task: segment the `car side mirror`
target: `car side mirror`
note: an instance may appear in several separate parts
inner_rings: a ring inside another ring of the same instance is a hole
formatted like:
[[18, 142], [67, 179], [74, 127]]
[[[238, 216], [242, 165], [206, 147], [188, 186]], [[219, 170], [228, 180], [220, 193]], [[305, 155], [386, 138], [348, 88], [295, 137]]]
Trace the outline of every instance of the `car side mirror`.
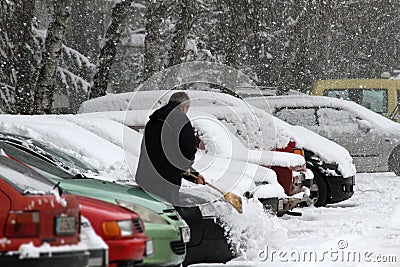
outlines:
[[359, 118], [356, 118], [356, 123], [357, 121], [358, 127], [359, 129], [366, 133], [368, 133], [371, 129], [372, 128], [370, 123], [369, 122], [369, 121]]

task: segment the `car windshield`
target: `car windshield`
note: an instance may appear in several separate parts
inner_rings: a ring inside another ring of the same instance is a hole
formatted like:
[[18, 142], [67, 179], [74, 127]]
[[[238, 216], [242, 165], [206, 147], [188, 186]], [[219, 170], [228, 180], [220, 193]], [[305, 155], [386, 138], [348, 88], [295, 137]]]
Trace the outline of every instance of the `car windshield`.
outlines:
[[53, 194], [50, 192], [54, 189], [55, 184], [50, 181], [39, 174], [32, 169], [5, 156], [0, 156], [0, 177], [6, 181], [22, 194]]
[[35, 153], [31, 151], [29, 153], [19, 148], [17, 148], [3, 142], [0, 142], [0, 150], [1, 148], [3, 153], [12, 158], [22, 163], [27, 165], [47, 178], [54, 178], [71, 179], [75, 177], [68, 172], [61, 168], [51, 163], [40, 158], [40, 155], [36, 156], [32, 153]]
[[81, 173], [92, 172], [98, 174], [99, 172], [94, 166], [88, 163], [78, 159], [60, 150], [49, 145], [38, 142], [35, 140], [30, 140], [32, 145], [39, 148], [50, 155], [56, 162], [59, 165], [70, 172], [74, 174]]

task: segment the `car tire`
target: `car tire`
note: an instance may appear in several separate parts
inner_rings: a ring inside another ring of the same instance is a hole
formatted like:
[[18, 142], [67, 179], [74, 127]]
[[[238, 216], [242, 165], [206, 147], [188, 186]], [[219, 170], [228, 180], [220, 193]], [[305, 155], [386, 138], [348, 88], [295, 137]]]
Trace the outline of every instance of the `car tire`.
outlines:
[[389, 167], [389, 171], [393, 172], [398, 176], [400, 176], [400, 146], [396, 146], [398, 147], [394, 148], [389, 157], [389, 161], [388, 163]]
[[317, 200], [314, 204], [315, 207], [321, 207], [326, 205], [327, 204], [328, 196], [328, 188], [326, 183], [324, 179], [320, 174], [316, 173], [314, 173], [314, 182], [317, 184], [318, 188], [318, 195]]

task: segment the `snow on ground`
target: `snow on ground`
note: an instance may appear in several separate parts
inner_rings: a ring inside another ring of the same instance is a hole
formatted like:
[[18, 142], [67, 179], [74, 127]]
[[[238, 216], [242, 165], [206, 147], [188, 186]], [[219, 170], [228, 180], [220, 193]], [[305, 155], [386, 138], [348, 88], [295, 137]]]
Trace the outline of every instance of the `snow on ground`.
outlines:
[[[241, 257], [228, 262], [225, 266], [343, 266], [400, 266], [400, 210], [398, 203], [400, 196], [397, 190], [400, 185], [400, 178], [391, 173], [357, 173], [356, 178], [355, 194], [349, 200], [322, 208], [307, 207], [295, 210], [303, 213], [302, 217], [286, 216], [276, 219], [273, 226], [277, 228], [277, 236], [282, 236], [278, 243], [275, 236], [269, 237], [262, 235], [252, 242], [250, 249]], [[261, 233], [260, 227], [267, 226], [264, 224], [254, 225], [254, 233]], [[193, 266], [222, 266], [222, 264], [194, 264]], [[252, 222], [252, 217], [246, 217], [248, 221]], [[285, 229], [287, 237], [284, 236]]]

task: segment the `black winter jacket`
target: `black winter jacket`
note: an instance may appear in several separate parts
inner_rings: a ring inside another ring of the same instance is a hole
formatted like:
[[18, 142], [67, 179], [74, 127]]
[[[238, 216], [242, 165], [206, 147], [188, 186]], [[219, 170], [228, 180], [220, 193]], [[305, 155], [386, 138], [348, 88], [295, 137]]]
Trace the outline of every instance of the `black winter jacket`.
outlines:
[[144, 136], [142, 143], [140, 156], [136, 176], [137, 183], [147, 191], [162, 197], [171, 202], [170, 197], [174, 199], [181, 185], [182, 177], [194, 182], [193, 178], [183, 176], [183, 173], [192, 166], [196, 151], [196, 142], [192, 126], [185, 113], [175, 106], [168, 103], [154, 112], [145, 127]]

